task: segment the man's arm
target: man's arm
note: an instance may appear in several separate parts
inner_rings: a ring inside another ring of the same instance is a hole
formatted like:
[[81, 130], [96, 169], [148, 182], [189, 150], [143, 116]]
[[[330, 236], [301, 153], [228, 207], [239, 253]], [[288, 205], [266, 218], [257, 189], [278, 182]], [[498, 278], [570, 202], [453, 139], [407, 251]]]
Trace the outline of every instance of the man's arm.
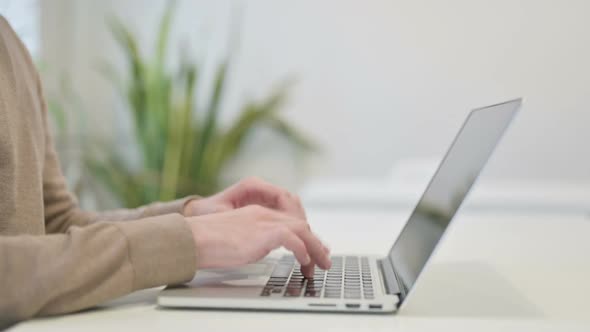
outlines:
[[323, 269], [329, 269], [331, 265], [328, 252], [321, 242], [310, 230], [305, 220], [295, 218], [273, 210], [253, 205], [229, 211], [184, 219], [179, 213], [122, 223], [103, 222], [83, 227], [71, 226], [66, 233], [40, 236], [0, 236], [0, 328], [8, 324], [38, 315], [64, 313], [83, 309], [134, 290], [171, 283], [177, 283], [190, 280], [197, 268], [223, 268], [239, 266], [258, 261], [276, 248], [283, 247], [293, 252], [302, 266], [315, 262]]
[[196, 270], [196, 256], [194, 240], [189, 225], [180, 214], [161, 216], [123, 223], [103, 222], [83, 227], [72, 226], [63, 234], [32, 236], [27, 235], [11, 236], [0, 236], [0, 309], [0, 329], [12, 323], [39, 315], [47, 315], [77, 311], [138, 289], [188, 281], [193, 277]]
[[[40, 147], [43, 151], [43, 191], [47, 231], [55, 234], [0, 236], [0, 328], [17, 321], [37, 315], [46, 315], [76, 311], [137, 289], [186, 281], [192, 278], [197, 268], [237, 266], [258, 260], [275, 248], [282, 246], [293, 251], [302, 264], [316, 262], [324, 269], [330, 268], [327, 250], [313, 234], [305, 220], [254, 205], [243, 207], [235, 203], [235, 210], [190, 218], [174, 213], [122, 223], [110, 222], [91, 223], [100, 216], [81, 211], [72, 195], [67, 191], [47, 128], [47, 113], [42, 97], [39, 79], [36, 73], [30, 80], [37, 83], [38, 96], [42, 105], [43, 134], [47, 137]], [[164, 213], [184, 207], [184, 201], [170, 204], [154, 205], [137, 211], [141, 216]], [[33, 72], [34, 67], [22, 44], [18, 42], [18, 46]], [[0, 24], [7, 25], [0, 16]]]

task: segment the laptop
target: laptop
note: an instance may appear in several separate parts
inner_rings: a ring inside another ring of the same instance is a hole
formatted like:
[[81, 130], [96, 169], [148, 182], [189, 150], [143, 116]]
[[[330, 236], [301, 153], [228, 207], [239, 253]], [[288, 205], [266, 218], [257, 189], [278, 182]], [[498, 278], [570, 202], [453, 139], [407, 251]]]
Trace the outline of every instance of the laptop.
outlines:
[[257, 263], [233, 269], [211, 269], [198, 271], [192, 281], [184, 285], [167, 287], [158, 295], [158, 304], [162, 307], [214, 309], [228, 309], [387, 313], [397, 311], [410, 293], [449, 225], [509, 124], [521, 106], [522, 100], [517, 99], [473, 110], [469, 115], [409, 218], [387, 254], [374, 256], [334, 255], [330, 270], [322, 270], [316, 267], [313, 278], [307, 279], [300, 272], [300, 267], [292, 255], [269, 257]]

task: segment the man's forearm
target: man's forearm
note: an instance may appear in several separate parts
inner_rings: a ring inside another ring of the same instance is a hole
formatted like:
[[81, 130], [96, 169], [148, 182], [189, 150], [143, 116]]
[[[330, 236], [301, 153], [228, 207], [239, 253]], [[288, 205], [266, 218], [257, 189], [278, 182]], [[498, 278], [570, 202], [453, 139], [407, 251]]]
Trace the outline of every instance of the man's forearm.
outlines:
[[71, 227], [65, 234], [39, 235], [0, 236], [0, 311], [0, 329], [10, 324], [36, 316], [66, 313], [87, 308], [138, 289], [191, 280], [196, 270], [196, 254], [191, 232], [184, 218], [177, 214], [166, 215], [123, 223], [103, 222], [85, 227]]

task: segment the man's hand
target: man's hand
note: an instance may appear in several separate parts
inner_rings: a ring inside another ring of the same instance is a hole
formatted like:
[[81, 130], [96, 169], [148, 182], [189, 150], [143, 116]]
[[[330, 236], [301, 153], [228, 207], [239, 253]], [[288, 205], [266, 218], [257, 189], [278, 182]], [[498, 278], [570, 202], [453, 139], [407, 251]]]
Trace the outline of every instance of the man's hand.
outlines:
[[273, 250], [279, 247], [284, 247], [292, 252], [301, 265], [309, 268], [302, 269], [305, 276], [311, 278], [313, 274], [313, 265], [317, 264], [321, 269], [330, 269], [331, 263], [328, 251], [318, 238], [311, 232], [305, 220], [295, 218], [291, 216], [256, 205], [252, 205], [230, 211], [187, 218], [196, 246], [198, 268], [218, 268], [240, 266], [255, 262], [263, 258]]
[[241, 208], [250, 205], [258, 205], [290, 215], [292, 217], [305, 220], [306, 218], [304, 210], [298, 197], [283, 189], [266, 182], [260, 179], [252, 177], [245, 179], [217, 194], [207, 198], [189, 201], [185, 206], [184, 213], [186, 217], [196, 216], [227, 211]]

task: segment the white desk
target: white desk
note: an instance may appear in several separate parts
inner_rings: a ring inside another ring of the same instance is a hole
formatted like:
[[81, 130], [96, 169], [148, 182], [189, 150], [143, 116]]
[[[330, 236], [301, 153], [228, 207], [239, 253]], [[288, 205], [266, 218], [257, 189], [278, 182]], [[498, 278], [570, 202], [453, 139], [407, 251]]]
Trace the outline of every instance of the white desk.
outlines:
[[[571, 214], [590, 213], [590, 183], [586, 182], [573, 183], [553, 182], [548, 181], [542, 182], [515, 180], [483, 179], [477, 182], [464, 204], [466, 211], [475, 212], [503, 211], [511, 213], [542, 213]], [[393, 178], [371, 178], [317, 179], [310, 182], [301, 189], [301, 196], [307, 207], [353, 208], [374, 208], [405, 209], [414, 207], [432, 176], [431, 172], [421, 176], [405, 176], [400, 175]]]
[[[401, 312], [396, 315], [363, 315], [218, 311], [166, 310], [157, 308], [155, 304], [157, 289], [138, 292], [86, 312], [54, 318], [33, 320], [16, 326], [13, 331], [111, 331], [115, 330], [164, 331], [190, 330], [197, 331], [391, 331], [422, 331], [426, 330], [449, 331], [590, 331], [590, 219], [585, 216], [525, 216], [460, 214], [433, 260]], [[334, 252], [385, 253], [399, 230], [407, 214], [388, 211], [347, 211], [311, 210], [308, 217], [316, 230], [331, 245]]]

